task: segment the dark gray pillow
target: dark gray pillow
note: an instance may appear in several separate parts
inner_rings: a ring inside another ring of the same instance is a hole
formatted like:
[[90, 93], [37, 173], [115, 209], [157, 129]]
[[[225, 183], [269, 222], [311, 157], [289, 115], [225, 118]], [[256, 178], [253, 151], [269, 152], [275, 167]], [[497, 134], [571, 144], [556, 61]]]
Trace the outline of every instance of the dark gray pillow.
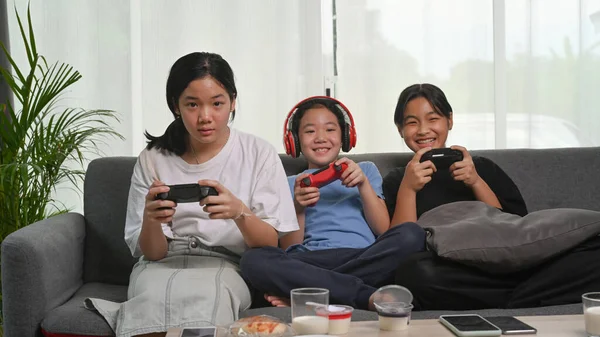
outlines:
[[483, 270], [494, 273], [509, 273], [532, 267], [541, 263], [551, 257], [566, 251], [584, 241], [600, 233], [600, 212], [588, 210], [567, 208], [549, 209], [532, 212], [524, 217], [507, 213], [479, 201], [462, 201], [439, 206], [425, 213], [416, 222], [429, 232], [428, 239], [428, 247], [442, 257], [477, 267]]

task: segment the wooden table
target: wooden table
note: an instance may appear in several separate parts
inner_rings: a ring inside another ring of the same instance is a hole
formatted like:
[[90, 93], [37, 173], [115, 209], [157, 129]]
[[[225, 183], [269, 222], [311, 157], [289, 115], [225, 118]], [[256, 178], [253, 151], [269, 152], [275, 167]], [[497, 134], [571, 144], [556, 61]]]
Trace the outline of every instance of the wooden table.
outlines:
[[[427, 320], [412, 320], [408, 329], [403, 331], [383, 331], [379, 329], [378, 321], [352, 322], [350, 332], [344, 337], [393, 337], [397, 336], [408, 337], [456, 337], [453, 333], [440, 324], [437, 319], [429, 319]], [[517, 317], [538, 330], [537, 336], [541, 337], [586, 337], [583, 315], [560, 315], [556, 316], [537, 316]], [[166, 337], [178, 337], [180, 332], [179, 328], [169, 329]], [[519, 335], [522, 336], [535, 336], [537, 335]]]

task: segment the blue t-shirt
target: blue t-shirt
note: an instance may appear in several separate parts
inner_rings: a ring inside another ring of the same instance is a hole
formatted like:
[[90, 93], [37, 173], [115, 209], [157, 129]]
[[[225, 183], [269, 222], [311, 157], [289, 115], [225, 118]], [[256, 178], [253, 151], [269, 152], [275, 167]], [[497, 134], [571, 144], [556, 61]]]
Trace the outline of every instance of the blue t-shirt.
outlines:
[[[314, 206], [305, 208], [305, 231], [303, 244], [290, 246], [287, 251], [298, 250], [315, 250], [335, 248], [363, 248], [372, 244], [376, 238], [365, 218], [362, 201], [357, 186], [349, 188], [341, 184], [341, 180], [338, 179], [320, 189], [320, 199]], [[383, 199], [382, 184], [382, 178], [374, 162], [360, 162], [358, 164], [378, 196]], [[293, 196], [295, 181], [298, 175], [287, 177]], [[302, 173], [312, 173], [318, 169], [309, 169]]]

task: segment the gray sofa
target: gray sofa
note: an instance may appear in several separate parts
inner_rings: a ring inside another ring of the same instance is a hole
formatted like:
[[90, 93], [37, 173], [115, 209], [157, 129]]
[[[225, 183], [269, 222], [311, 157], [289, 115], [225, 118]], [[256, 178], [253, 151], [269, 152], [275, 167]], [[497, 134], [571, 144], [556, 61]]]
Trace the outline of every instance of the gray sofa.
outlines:
[[[6, 238], [1, 246], [4, 329], [6, 337], [41, 336], [41, 329], [56, 334], [110, 336], [113, 332], [99, 315], [83, 308], [83, 299], [90, 296], [117, 301], [125, 301], [129, 274], [134, 262], [123, 240], [123, 231], [130, 177], [136, 159], [132, 157], [112, 157], [94, 160], [88, 167], [84, 185], [84, 215], [71, 213], [53, 217], [18, 230]], [[600, 210], [600, 178], [597, 173], [600, 166], [600, 148], [582, 148], [531, 150], [532, 149], [472, 151], [495, 161], [512, 177], [522, 192], [530, 211], [558, 207], [568, 207]], [[408, 152], [349, 155], [355, 161], [373, 161], [384, 176], [392, 168], [405, 165], [412, 156]], [[563, 306], [510, 310], [478, 310], [484, 314], [536, 315], [581, 313], [581, 304]], [[289, 320], [289, 308], [256, 308], [246, 311], [243, 315], [266, 313]], [[304, 160], [281, 156], [288, 175], [296, 173], [307, 167]], [[376, 319], [375, 313], [356, 311], [353, 320]], [[437, 317], [441, 312], [414, 312], [414, 319]]]

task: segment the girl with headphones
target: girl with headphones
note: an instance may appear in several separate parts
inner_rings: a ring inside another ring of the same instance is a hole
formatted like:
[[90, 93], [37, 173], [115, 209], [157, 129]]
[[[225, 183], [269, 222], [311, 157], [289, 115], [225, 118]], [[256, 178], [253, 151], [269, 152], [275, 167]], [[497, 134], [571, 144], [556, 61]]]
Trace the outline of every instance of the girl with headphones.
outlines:
[[[308, 163], [308, 169], [298, 175], [288, 177], [300, 229], [280, 238], [280, 248], [266, 247], [249, 250], [242, 256], [241, 267], [244, 276], [254, 288], [267, 294], [266, 299], [274, 305], [287, 305], [290, 292], [293, 288], [316, 287], [330, 289], [330, 302], [348, 305], [362, 309], [373, 309], [372, 296], [378, 287], [392, 282], [397, 265], [408, 255], [423, 250], [425, 245], [425, 233], [417, 224], [409, 223], [390, 229], [390, 223], [382, 193], [382, 177], [373, 162], [356, 163], [348, 158], [338, 158], [340, 150], [348, 153], [356, 144], [356, 132], [351, 114], [341, 102], [330, 97], [318, 96], [308, 98], [297, 104], [289, 113], [284, 126], [284, 141], [288, 155], [298, 157], [302, 152]], [[320, 168], [332, 164], [348, 167], [336, 179], [321, 187], [307, 186], [302, 182]]]

